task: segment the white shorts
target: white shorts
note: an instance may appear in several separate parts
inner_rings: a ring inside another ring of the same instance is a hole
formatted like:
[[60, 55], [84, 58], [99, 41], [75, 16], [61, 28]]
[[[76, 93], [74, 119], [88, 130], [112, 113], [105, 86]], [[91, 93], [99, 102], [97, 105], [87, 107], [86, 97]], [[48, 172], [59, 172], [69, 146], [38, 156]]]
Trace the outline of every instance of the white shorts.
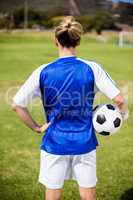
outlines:
[[40, 167], [39, 182], [46, 186], [47, 188], [52, 189], [60, 189], [62, 188], [64, 184], [64, 180], [73, 179], [77, 181], [79, 186], [82, 187], [88, 188], [96, 186], [96, 180], [97, 182], [96, 173], [96, 150], [94, 150], [88, 153], [80, 155], [56, 155], [48, 153], [45, 151], [41, 150]]

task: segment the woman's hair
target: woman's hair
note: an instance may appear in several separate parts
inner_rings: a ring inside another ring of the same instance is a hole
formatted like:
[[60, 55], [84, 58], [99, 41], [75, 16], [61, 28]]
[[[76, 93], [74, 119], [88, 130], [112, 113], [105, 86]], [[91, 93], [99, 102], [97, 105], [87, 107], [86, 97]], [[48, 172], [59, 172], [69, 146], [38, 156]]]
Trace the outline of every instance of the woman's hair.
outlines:
[[67, 48], [71, 47], [75, 47], [80, 44], [81, 36], [83, 32], [83, 29], [81, 24], [75, 20], [75, 18], [71, 16], [67, 16], [69, 17], [65, 17], [59, 25], [58, 27], [57, 25], [55, 32], [55, 36], [60, 44], [64, 47], [68, 47]]

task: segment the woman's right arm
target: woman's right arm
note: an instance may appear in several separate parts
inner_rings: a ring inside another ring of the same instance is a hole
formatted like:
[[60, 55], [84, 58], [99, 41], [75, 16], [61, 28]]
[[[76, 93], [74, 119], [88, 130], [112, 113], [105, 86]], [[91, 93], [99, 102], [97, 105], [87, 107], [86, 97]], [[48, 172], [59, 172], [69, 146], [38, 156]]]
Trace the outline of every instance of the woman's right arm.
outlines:
[[92, 63], [92, 69], [94, 73], [95, 81], [96, 88], [103, 93], [116, 104], [119, 109], [122, 116], [125, 121], [128, 117], [128, 106], [126, 102], [126, 101], [123, 96], [120, 92], [120, 91], [117, 87], [115, 83], [111, 78], [108, 73], [104, 71], [104, 70], [101, 66], [96, 63]]
[[118, 94], [115, 98], [112, 99], [115, 104], [116, 104], [119, 109], [122, 116], [124, 120], [127, 120], [129, 115], [128, 106], [128, 105], [125, 100], [122, 94]]

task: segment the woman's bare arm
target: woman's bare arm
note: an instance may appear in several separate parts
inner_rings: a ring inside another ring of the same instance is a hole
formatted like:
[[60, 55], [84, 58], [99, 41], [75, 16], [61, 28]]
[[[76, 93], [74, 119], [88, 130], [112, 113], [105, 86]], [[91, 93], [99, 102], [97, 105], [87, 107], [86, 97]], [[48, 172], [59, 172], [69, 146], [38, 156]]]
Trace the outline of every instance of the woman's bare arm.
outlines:
[[33, 130], [34, 131], [40, 133], [46, 130], [50, 124], [51, 123], [45, 123], [44, 125], [40, 126], [32, 117], [27, 108], [24, 108], [16, 105], [12, 105], [13, 111], [15, 111], [19, 117], [26, 125], [27, 126]]

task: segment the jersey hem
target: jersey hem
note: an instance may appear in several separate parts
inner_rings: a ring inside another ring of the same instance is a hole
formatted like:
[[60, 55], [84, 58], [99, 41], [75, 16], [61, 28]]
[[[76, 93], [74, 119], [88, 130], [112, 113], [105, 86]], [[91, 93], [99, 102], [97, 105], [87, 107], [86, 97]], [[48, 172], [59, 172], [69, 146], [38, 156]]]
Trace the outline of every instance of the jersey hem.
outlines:
[[73, 153], [75, 152], [69, 153], [71, 152], [67, 153], [63, 153], [65, 152], [60, 153], [50, 150], [50, 151], [43, 147], [40, 148], [40, 150], [43, 150], [47, 152], [48, 153], [56, 155], [80, 155], [84, 154], [89, 153], [94, 150], [96, 150], [96, 149], [98, 145], [98, 144], [94, 147], [89, 149], [89, 150], [79, 152], [75, 153], [77, 152]]

